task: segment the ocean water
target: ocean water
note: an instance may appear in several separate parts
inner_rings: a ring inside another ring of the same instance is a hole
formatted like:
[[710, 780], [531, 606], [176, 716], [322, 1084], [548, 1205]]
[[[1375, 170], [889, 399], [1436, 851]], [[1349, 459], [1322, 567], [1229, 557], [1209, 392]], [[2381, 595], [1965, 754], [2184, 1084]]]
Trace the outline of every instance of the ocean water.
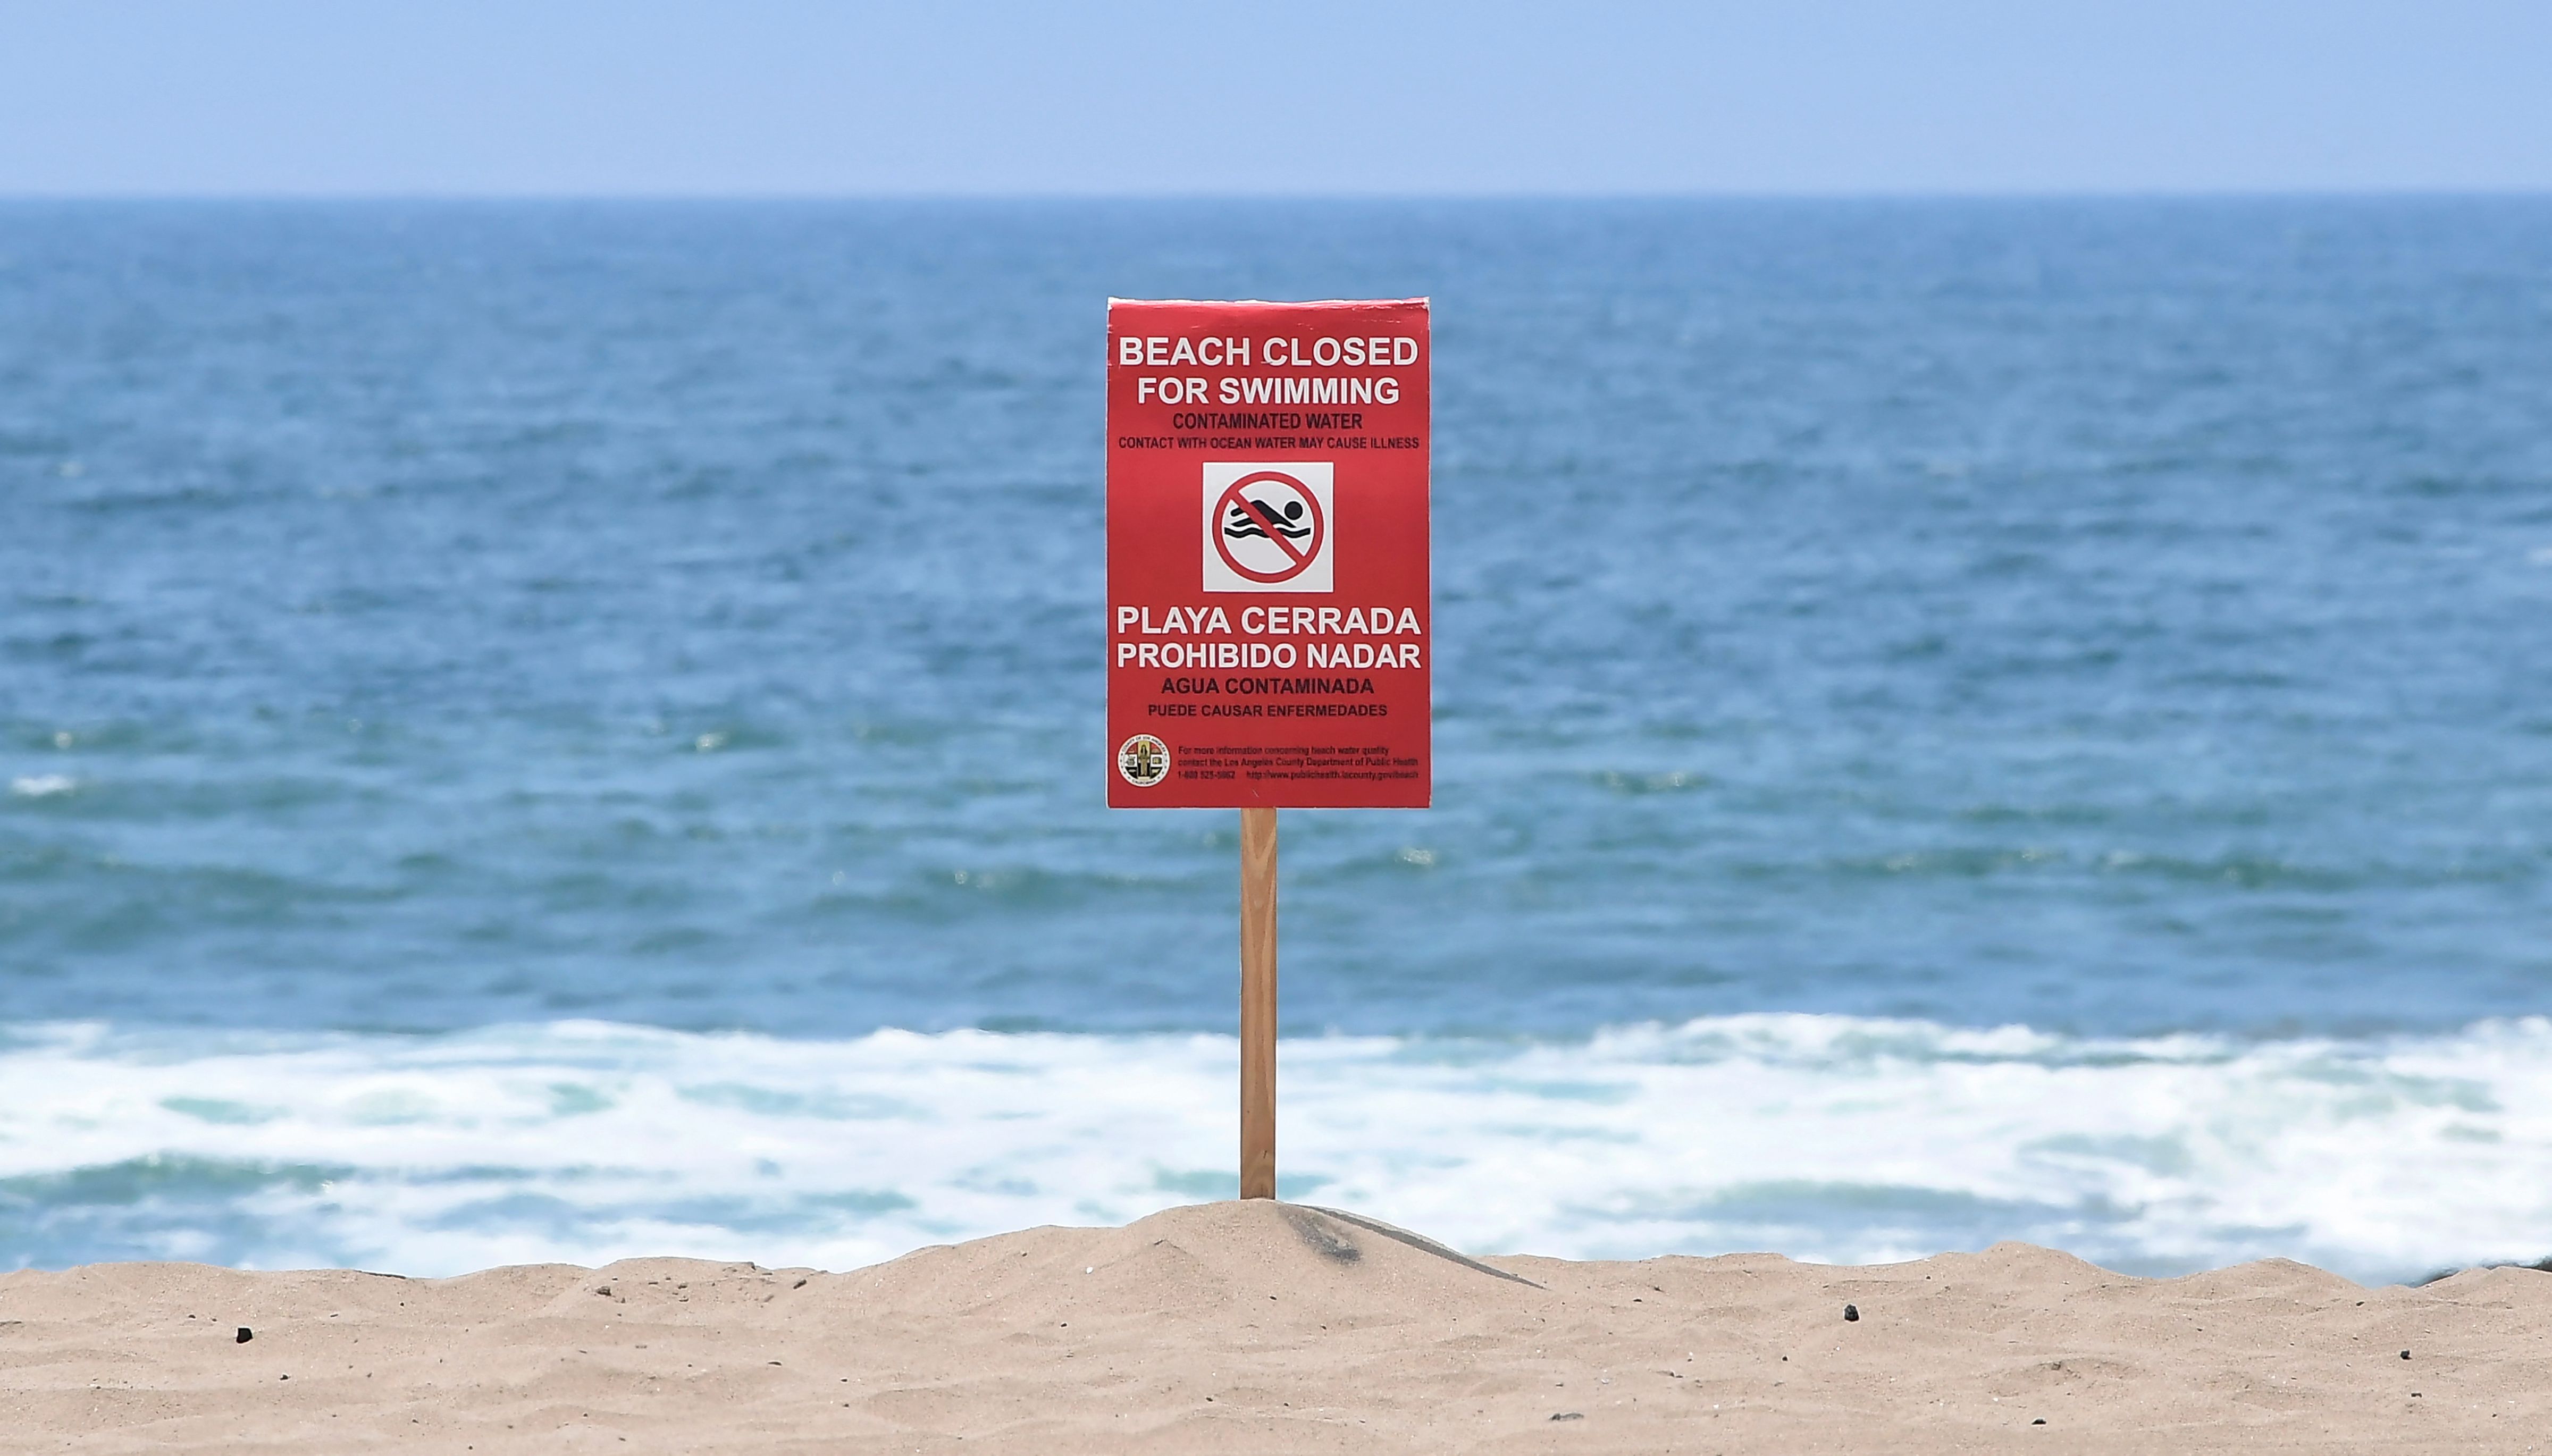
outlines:
[[444, 1273], [504, 1261], [674, 1252], [840, 1267], [1035, 1221], [1113, 1221], [1232, 1191], [1234, 816], [1103, 809], [1099, 373], [1106, 296], [1434, 296], [1436, 328], [1437, 807], [1284, 818], [1283, 1188], [1487, 1250], [1616, 1257], [1755, 1247], [1856, 1262], [2027, 1237], [2149, 1274], [2280, 1253], [2373, 1280], [2552, 1251], [2552, 199], [2303, 200], [1342, 204], [0, 204], [0, 1267], [156, 1256]]

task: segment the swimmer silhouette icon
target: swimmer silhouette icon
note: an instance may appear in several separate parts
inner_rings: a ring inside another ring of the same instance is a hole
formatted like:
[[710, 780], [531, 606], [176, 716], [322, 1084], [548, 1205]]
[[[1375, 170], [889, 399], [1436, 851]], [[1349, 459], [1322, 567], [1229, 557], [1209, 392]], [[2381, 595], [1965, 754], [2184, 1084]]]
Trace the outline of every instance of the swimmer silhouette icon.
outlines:
[[1231, 508], [1229, 521], [1224, 528], [1224, 535], [1231, 538], [1266, 537], [1270, 529], [1290, 539], [1300, 539], [1312, 535], [1310, 526], [1298, 524], [1306, 513], [1302, 500], [1289, 501], [1280, 509], [1267, 501], [1245, 498]]

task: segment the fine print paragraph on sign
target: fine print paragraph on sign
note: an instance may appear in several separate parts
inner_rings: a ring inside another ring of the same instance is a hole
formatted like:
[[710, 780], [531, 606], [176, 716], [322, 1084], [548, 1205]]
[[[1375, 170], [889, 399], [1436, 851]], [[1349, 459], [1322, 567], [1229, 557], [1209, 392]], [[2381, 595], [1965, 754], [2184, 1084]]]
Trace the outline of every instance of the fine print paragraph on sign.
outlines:
[[1115, 301], [1109, 310], [1107, 466], [1109, 803], [1118, 807], [1427, 807], [1432, 795], [1432, 586], [1429, 539], [1431, 344], [1427, 301], [1286, 303]]

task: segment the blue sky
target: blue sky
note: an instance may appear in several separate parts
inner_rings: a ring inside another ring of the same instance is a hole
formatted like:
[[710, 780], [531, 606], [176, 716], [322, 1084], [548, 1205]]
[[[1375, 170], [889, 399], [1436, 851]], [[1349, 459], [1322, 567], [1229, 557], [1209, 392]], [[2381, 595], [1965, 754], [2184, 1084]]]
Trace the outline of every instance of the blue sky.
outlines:
[[2552, 0], [1798, 0], [1754, 4], [1034, 4], [988, 0], [891, 7], [785, 0], [370, 3], [366, 0], [0, 0], [0, 194], [568, 195], [1812, 193], [2552, 189]]

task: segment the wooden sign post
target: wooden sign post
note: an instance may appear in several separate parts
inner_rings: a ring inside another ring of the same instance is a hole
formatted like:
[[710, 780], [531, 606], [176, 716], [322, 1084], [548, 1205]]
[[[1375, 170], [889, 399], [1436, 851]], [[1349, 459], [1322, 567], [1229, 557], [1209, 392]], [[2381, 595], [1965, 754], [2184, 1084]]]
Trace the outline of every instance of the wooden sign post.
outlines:
[[1275, 1197], [1275, 1131], [1277, 1005], [1277, 809], [1265, 807], [1240, 809], [1240, 994], [1239, 1015], [1240, 1098], [1239, 1196], [1245, 1199]]
[[1240, 1196], [1275, 1197], [1275, 1060], [1277, 1029], [1277, 808], [1284, 807], [1425, 808], [1432, 799], [1432, 588], [1429, 534], [1432, 344], [1426, 300], [1310, 303], [1111, 301], [1108, 352], [1109, 804], [1127, 808], [1237, 807], [1240, 811]]

